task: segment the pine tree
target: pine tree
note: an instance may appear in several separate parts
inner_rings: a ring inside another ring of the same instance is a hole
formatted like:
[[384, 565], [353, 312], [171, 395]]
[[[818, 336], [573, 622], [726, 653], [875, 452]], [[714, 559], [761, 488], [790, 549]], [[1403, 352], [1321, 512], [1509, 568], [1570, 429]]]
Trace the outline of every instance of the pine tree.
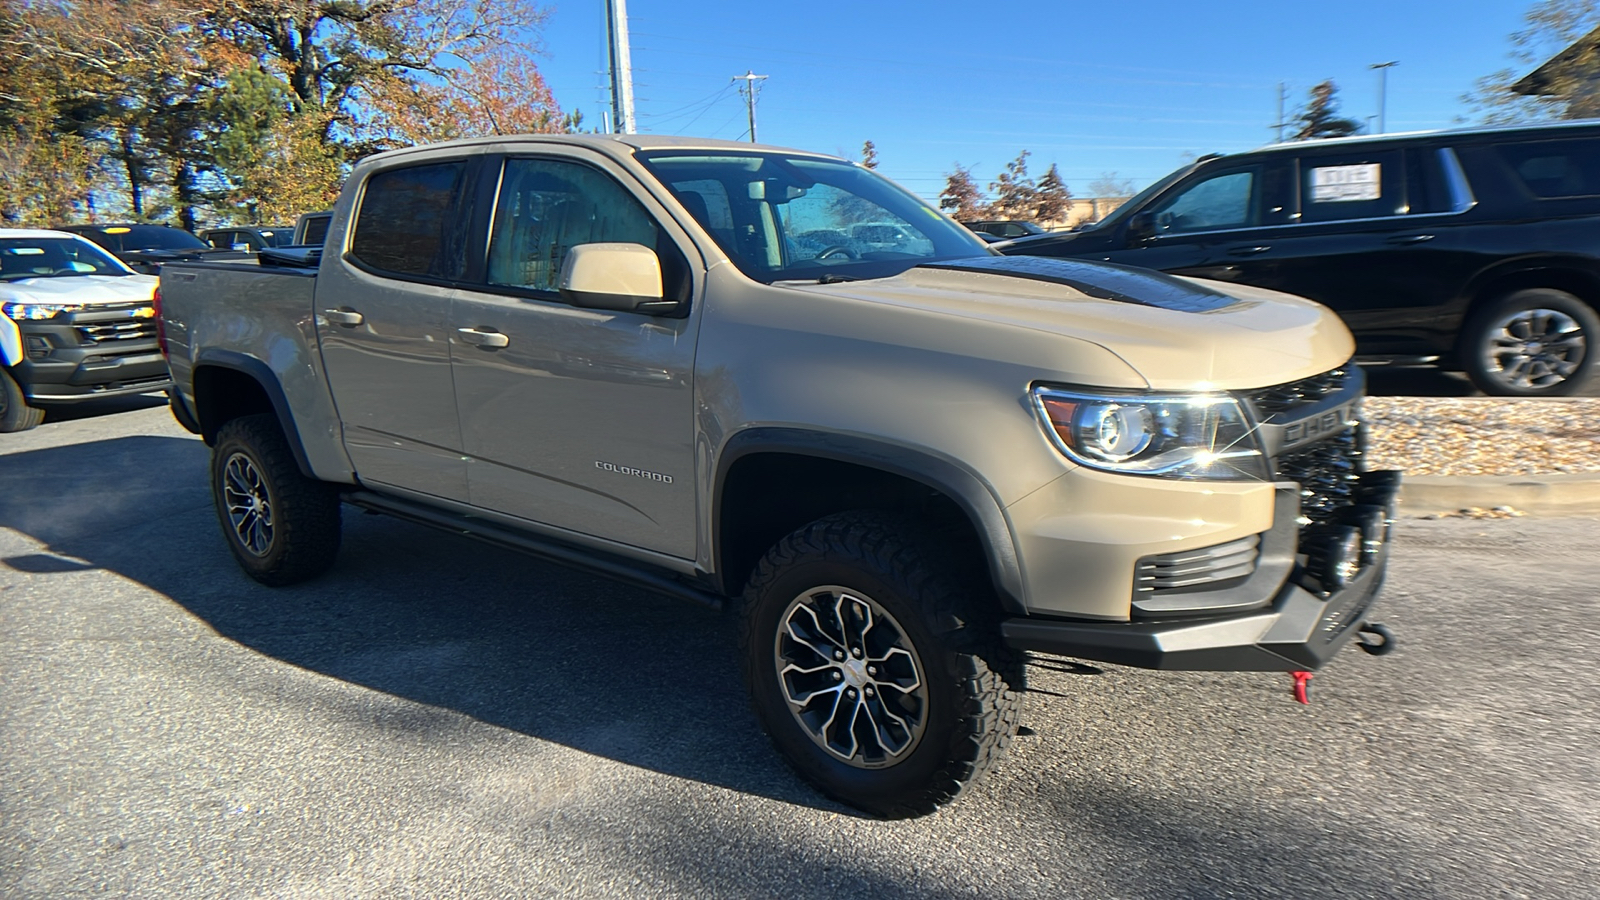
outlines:
[[1005, 168], [989, 186], [990, 190], [995, 192], [995, 199], [991, 205], [991, 212], [999, 218], [1029, 220], [1034, 215], [1037, 202], [1037, 187], [1027, 173], [1027, 158], [1032, 154], [1027, 150], [1023, 150], [1016, 159], [1007, 164]]
[[864, 142], [862, 149], [862, 160], [861, 165], [866, 168], [875, 170], [878, 166], [878, 159], [875, 144], [870, 139]]
[[1042, 223], [1064, 221], [1071, 208], [1072, 194], [1061, 178], [1056, 164], [1052, 163], [1048, 170], [1039, 180], [1036, 186], [1036, 195], [1033, 220]]
[[981, 219], [990, 215], [989, 203], [974, 181], [969, 167], [963, 167], [957, 163], [954, 167], [954, 171], [946, 174], [946, 185], [939, 195], [939, 207], [953, 218], [963, 222]]
[[1291, 140], [1302, 140], [1331, 137], [1342, 137], [1357, 133], [1361, 126], [1353, 119], [1338, 117], [1337, 85], [1331, 80], [1325, 80], [1311, 88], [1307, 105], [1294, 119], [1301, 125]]

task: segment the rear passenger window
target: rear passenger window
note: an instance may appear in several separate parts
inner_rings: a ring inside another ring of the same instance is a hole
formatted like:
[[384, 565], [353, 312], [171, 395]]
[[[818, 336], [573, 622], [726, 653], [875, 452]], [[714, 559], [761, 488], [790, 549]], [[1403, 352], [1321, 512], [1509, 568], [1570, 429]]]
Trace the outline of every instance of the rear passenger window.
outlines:
[[1530, 193], [1539, 198], [1565, 198], [1600, 194], [1600, 139], [1572, 139], [1504, 144], [1495, 148]]
[[1301, 221], [1318, 222], [1378, 218], [1403, 214], [1405, 209], [1401, 188], [1401, 154], [1398, 150], [1370, 153], [1304, 157], [1300, 160], [1301, 176]]
[[390, 170], [375, 174], [368, 180], [356, 221], [350, 254], [363, 264], [385, 272], [442, 279], [460, 279], [464, 260], [464, 229], [458, 226], [456, 214], [466, 162], [453, 162]]

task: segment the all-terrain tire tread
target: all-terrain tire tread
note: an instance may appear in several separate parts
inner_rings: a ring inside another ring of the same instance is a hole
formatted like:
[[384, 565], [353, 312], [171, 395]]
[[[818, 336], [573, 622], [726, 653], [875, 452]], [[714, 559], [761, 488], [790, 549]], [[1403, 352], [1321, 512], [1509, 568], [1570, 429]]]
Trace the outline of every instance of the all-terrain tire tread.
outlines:
[[236, 440], [252, 453], [276, 496], [274, 522], [284, 549], [266, 564], [242, 557], [222, 508], [220, 496], [214, 498], [225, 537], [248, 575], [268, 586], [286, 586], [316, 577], [331, 567], [339, 552], [341, 532], [341, 506], [336, 487], [303, 475], [275, 418], [264, 413], [235, 418], [220, 427], [215, 444], [218, 461], [213, 462], [213, 493], [220, 491], [216, 470], [226, 446]]
[[[746, 587], [740, 632], [747, 684], [757, 683], [748, 667], [761, 664], [763, 653], [753, 652], [752, 642], [769, 642], [772, 636], [755, 634], [758, 597], [785, 571], [808, 557], [853, 560], [869, 565], [907, 597], [918, 599], [927, 629], [948, 643], [954, 655], [959, 711], [944, 754], [944, 764], [921, 792], [869, 810], [886, 818], [906, 818], [928, 814], [955, 799], [997, 763], [1016, 733], [1022, 701], [1022, 661], [999, 642], [997, 625], [998, 608], [979, 579], [940, 563], [940, 554], [931, 553], [934, 538], [912, 520], [871, 511], [855, 511], [831, 515], [806, 526], [774, 545], [758, 564]], [[833, 795], [826, 785], [810, 778], [825, 793], [851, 805], [861, 805], [853, 798]], [[925, 660], [931, 678], [936, 661]]]

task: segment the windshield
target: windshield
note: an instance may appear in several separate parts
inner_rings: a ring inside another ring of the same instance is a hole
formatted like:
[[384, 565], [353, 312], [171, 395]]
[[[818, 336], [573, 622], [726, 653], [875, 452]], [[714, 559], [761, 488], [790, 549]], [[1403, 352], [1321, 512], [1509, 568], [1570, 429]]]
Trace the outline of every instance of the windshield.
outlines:
[[96, 232], [91, 232], [84, 235], [116, 252], [155, 250], [174, 250], [207, 249], [209, 245], [189, 232], [173, 227], [153, 225], [132, 225], [128, 226], [108, 226]]
[[1122, 203], [1097, 222], [1083, 226], [1080, 230], [1095, 230], [1117, 223], [1142, 207], [1146, 202], [1194, 169], [1196, 164], [1189, 164], [1169, 174]]
[[994, 255], [971, 231], [949, 220], [911, 194], [869, 170], [840, 161], [766, 153], [672, 151], [640, 154], [638, 158], [669, 188], [744, 274], [757, 281], [857, 279], [887, 277], [932, 260]]
[[33, 278], [66, 277], [88, 275], [123, 276], [133, 274], [124, 266], [97, 247], [85, 241], [67, 238], [0, 238], [0, 281], [11, 282]]

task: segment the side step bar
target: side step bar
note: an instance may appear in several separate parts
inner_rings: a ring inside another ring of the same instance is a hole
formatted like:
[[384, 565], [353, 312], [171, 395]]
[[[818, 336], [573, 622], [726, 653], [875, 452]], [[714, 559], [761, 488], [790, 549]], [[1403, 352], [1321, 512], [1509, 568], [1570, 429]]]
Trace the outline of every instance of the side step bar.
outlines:
[[363, 509], [464, 536], [523, 553], [551, 562], [602, 576], [637, 587], [718, 610], [724, 608], [724, 597], [703, 587], [686, 582], [670, 574], [621, 558], [578, 548], [561, 542], [515, 530], [474, 518], [456, 515], [363, 490], [343, 493], [344, 502]]

